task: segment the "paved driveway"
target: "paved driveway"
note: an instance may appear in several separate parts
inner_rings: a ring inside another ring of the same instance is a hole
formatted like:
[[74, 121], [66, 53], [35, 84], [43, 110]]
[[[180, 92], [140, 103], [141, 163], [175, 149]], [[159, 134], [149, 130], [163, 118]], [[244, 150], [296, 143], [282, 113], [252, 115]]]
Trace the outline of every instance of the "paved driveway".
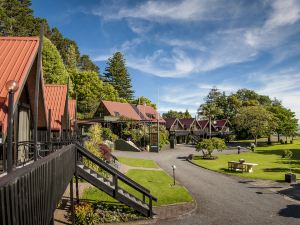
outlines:
[[209, 225], [247, 225], [251, 224], [260, 225], [300, 225], [300, 204], [295, 201], [288, 200], [283, 196], [270, 191], [265, 188], [261, 188], [251, 185], [251, 181], [246, 183], [244, 179], [228, 176], [203, 169], [191, 164], [184, 159], [189, 153], [195, 153], [193, 147], [181, 146], [177, 146], [177, 150], [168, 150], [158, 153], [153, 153], [143, 152], [139, 153], [129, 152], [116, 152], [116, 156], [122, 156], [153, 159], [166, 171], [172, 175], [172, 170], [171, 165], [176, 165], [176, 179], [188, 189], [196, 201], [198, 206], [196, 211], [193, 215], [178, 219], [169, 221], [158, 221], [157, 224], [175, 225], [179, 224], [186, 225], [198, 224]]

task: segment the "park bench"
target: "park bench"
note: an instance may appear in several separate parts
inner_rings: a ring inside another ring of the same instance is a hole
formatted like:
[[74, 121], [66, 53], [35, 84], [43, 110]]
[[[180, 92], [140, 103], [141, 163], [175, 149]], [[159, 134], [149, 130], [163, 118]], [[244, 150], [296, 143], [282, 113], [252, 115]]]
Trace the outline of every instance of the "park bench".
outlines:
[[252, 173], [253, 171], [253, 167], [259, 164], [251, 163], [236, 161], [229, 161], [228, 164], [228, 170], [231, 171], [236, 171], [247, 172]]

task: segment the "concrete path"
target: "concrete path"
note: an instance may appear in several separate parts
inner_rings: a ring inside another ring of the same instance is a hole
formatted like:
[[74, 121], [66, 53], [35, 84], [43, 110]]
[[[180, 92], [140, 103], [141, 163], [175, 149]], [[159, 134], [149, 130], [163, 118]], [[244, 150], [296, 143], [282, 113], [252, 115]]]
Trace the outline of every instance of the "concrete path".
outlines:
[[[198, 207], [193, 215], [168, 221], [163, 220], [159, 220], [154, 223], [158, 224], [175, 225], [179, 224], [186, 225], [195, 225], [199, 224], [208, 225], [248, 225], [252, 224], [259, 225], [300, 225], [300, 205], [298, 201], [294, 201], [268, 189], [277, 187], [257, 186], [252, 184], [253, 180], [229, 176], [210, 171], [196, 166], [186, 161], [184, 158], [190, 154], [195, 154], [194, 147], [190, 147], [182, 145], [178, 145], [176, 150], [168, 150], [158, 153], [138, 152], [140, 153], [128, 152], [115, 152], [115, 156], [124, 156], [129, 157], [153, 159], [166, 171], [171, 175], [172, 173], [171, 165], [176, 165], [176, 179], [187, 188], [196, 200]], [[229, 153], [226, 150], [224, 154]]]

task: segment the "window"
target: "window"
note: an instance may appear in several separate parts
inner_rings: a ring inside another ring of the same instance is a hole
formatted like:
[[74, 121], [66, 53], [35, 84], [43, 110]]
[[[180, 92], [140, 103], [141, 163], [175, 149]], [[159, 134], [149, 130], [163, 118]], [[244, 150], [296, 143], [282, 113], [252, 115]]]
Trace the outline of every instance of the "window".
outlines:
[[120, 113], [118, 112], [114, 112], [115, 116], [120, 116]]

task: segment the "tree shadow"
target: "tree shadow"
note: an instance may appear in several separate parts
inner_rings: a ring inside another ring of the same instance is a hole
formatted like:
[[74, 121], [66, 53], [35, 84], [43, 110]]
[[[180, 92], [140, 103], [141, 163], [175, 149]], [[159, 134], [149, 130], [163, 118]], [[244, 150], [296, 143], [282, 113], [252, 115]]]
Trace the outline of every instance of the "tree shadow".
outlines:
[[[282, 156], [282, 154], [285, 149], [280, 149], [276, 150], [256, 150], [255, 153], [267, 155], [277, 155]], [[292, 159], [290, 160], [300, 160], [300, 153], [299, 148], [291, 148], [288, 150], [292, 151], [293, 155]]]
[[284, 173], [282, 172], [288, 173], [292, 172], [293, 173], [298, 173], [298, 174], [300, 173], [300, 169], [293, 168], [289, 169], [291, 168], [285, 168], [278, 167], [274, 168], [266, 168], [262, 170], [265, 172], [280, 172]]
[[291, 187], [290, 188], [279, 191], [277, 192], [279, 193], [289, 197], [293, 199], [300, 200], [300, 183], [296, 183], [298, 184], [291, 184]]
[[300, 218], [300, 212], [299, 214], [300, 209], [300, 205], [287, 205], [287, 207], [280, 210], [278, 213], [280, 216], [287, 217]]

